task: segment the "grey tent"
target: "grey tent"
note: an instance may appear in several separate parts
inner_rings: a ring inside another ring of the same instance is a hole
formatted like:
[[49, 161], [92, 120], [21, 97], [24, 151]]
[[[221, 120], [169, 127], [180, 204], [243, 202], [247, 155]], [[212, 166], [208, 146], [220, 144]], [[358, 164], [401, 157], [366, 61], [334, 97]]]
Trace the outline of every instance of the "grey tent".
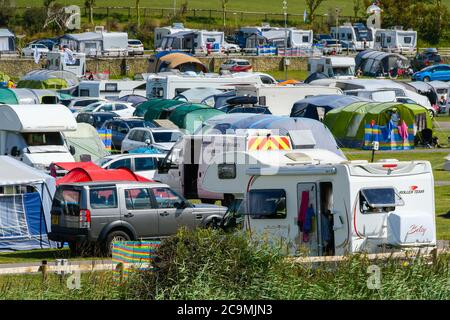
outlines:
[[313, 81], [321, 79], [325, 79], [330, 78], [324, 73], [320, 72], [316, 72], [311, 74], [304, 80], [304, 83], [308, 84], [312, 82]]
[[320, 95], [306, 98], [299, 101], [294, 104], [290, 116], [293, 117], [301, 117], [308, 118], [316, 120], [323, 120], [323, 119], [327, 112], [333, 109], [346, 106], [356, 102], [365, 101], [369, 102], [371, 100], [355, 96], [341, 95]]
[[286, 135], [295, 136], [300, 141], [309, 141], [314, 140], [313, 149], [323, 149], [328, 150], [340, 156], [345, 158], [332, 134], [326, 126], [319, 121], [313, 119], [293, 117], [258, 114], [237, 114], [228, 115], [230, 114], [213, 117], [206, 121], [206, 125], [203, 129], [204, 134], [212, 134], [221, 132], [223, 134], [232, 134], [238, 132], [244, 133], [250, 129], [265, 129], [270, 130], [277, 135]]
[[371, 76], [373, 77], [381, 75], [388, 72], [391, 69], [397, 67], [397, 61], [401, 60], [403, 65], [408, 64], [408, 59], [400, 54], [383, 52], [379, 51], [371, 50], [367, 50], [358, 54], [355, 58], [356, 70], [360, 69], [365, 76]]
[[420, 94], [427, 97], [432, 105], [437, 104], [438, 98], [438, 96], [435, 87], [434, 87], [428, 82], [424, 82], [420, 81], [416, 82], [414, 81], [409, 83], [409, 85], [414, 87], [418, 91], [416, 92]]
[[64, 133], [69, 145], [75, 147], [75, 153], [74, 157], [76, 161], [81, 161], [81, 155], [90, 155], [92, 161], [97, 160], [110, 154], [106, 149], [96, 129], [92, 126], [86, 123], [77, 123], [77, 131], [68, 131]]

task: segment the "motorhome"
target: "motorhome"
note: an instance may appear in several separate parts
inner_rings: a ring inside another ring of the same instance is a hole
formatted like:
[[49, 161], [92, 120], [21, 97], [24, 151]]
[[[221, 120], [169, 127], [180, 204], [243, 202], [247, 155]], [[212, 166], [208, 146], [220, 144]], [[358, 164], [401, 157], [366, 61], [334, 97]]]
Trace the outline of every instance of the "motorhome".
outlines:
[[375, 33], [374, 49], [384, 51], [398, 53], [402, 54], [411, 53], [409, 54], [415, 53], [417, 45], [417, 32], [412, 30], [392, 29], [378, 29]]
[[0, 105], [0, 153], [14, 158], [36, 168], [47, 171], [49, 170], [49, 165], [54, 162], [74, 162], [73, 154], [76, 152], [73, 148], [69, 148], [64, 136], [64, 132], [77, 130], [77, 124], [71, 112], [64, 105], [47, 105]]
[[158, 27], [154, 29], [154, 48], [160, 48], [161, 46], [162, 40], [165, 36], [173, 34], [178, 32], [189, 31], [189, 32], [194, 30], [193, 29], [187, 28], [184, 27], [183, 23], [173, 23], [173, 26]]
[[294, 103], [308, 97], [318, 95], [329, 95], [344, 94], [339, 88], [331, 87], [315, 86], [307, 84], [303, 84], [301, 85], [290, 85], [286, 86], [268, 85], [256, 85], [236, 86], [236, 96], [252, 96], [256, 97], [259, 105], [268, 107], [270, 112], [274, 115], [282, 115], [289, 116]]
[[354, 44], [356, 50], [360, 51], [368, 49], [372, 49], [374, 46], [374, 31], [372, 28], [368, 28], [364, 25], [360, 23], [354, 24], [348, 23], [341, 26], [331, 28], [331, 36], [335, 39], [346, 41]]
[[77, 52], [84, 53], [89, 56], [128, 56], [128, 34], [125, 32], [106, 32], [103, 26], [96, 26], [93, 32], [87, 32], [76, 34], [66, 34], [60, 38], [60, 45], [66, 46], [71, 50]]
[[79, 82], [77, 93], [79, 97], [97, 97], [107, 99], [114, 100], [123, 96], [133, 94], [143, 96], [145, 97], [146, 93], [146, 81], [128, 80], [105, 80], [93, 81], [87, 80]]
[[47, 53], [47, 69], [52, 70], [61, 70], [68, 71], [73, 73], [80, 78], [84, 76], [86, 71], [86, 55], [83, 53], [79, 53], [73, 52], [73, 63], [66, 61], [64, 51], [51, 51]]
[[214, 74], [199, 74], [187, 73], [181, 74], [168, 73], [166, 74], [158, 74], [152, 75], [147, 78], [146, 95], [148, 99], [154, 98], [171, 99], [189, 89], [196, 88], [212, 88], [222, 90], [231, 90], [237, 85], [252, 85], [263, 84], [262, 80], [265, 75], [263, 74], [245, 73], [239, 73], [222, 75]]
[[[203, 187], [212, 192], [233, 194], [237, 202], [224, 219], [226, 224], [233, 221], [247, 230], [257, 239], [267, 239], [273, 244], [281, 244], [287, 253], [314, 256], [336, 255], [338, 256], [355, 253], [377, 253], [407, 250], [415, 251], [419, 250], [426, 251], [436, 247], [436, 236], [434, 182], [431, 164], [427, 161], [400, 162], [394, 159], [383, 160], [373, 163], [365, 161], [349, 161], [328, 157], [326, 151], [306, 150], [286, 151], [283, 155], [266, 153], [238, 152], [219, 157], [207, 170], [203, 178]], [[232, 163], [222, 159], [239, 159]]]
[[158, 49], [163, 51], [168, 50], [175, 50], [184, 51], [196, 54], [207, 53], [220, 53], [226, 45], [224, 32], [220, 31], [195, 30], [191, 31], [182, 31], [164, 36]]
[[324, 73], [327, 77], [337, 79], [355, 79], [355, 59], [351, 57], [310, 57], [308, 60], [308, 71], [309, 75], [316, 73]]

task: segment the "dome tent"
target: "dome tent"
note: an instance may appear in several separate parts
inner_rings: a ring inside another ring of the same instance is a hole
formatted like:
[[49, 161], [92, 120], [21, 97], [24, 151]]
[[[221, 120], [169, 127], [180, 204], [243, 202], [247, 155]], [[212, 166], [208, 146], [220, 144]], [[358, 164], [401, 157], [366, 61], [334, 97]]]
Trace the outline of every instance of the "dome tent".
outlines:
[[171, 112], [168, 119], [180, 128], [184, 129], [190, 133], [194, 133], [206, 120], [212, 117], [219, 115], [224, 114], [224, 112], [210, 107], [206, 105], [198, 104], [185, 104], [177, 107]]
[[74, 73], [67, 71], [57, 70], [49, 70], [44, 69], [40, 70], [35, 70], [31, 71], [21, 78], [17, 84], [17, 88], [44, 89], [67, 89], [75, 87], [78, 85], [79, 81], [77, 77]]

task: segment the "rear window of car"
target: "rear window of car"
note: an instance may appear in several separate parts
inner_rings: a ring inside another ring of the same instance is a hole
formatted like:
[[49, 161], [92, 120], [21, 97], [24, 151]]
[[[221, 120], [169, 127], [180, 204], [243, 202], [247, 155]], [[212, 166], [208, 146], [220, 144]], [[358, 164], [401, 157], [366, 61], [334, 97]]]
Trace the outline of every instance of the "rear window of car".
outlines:
[[140, 45], [142, 44], [141, 41], [137, 40], [130, 40], [129, 39], [128, 44], [135, 45]]
[[137, 120], [139, 121], [127, 121], [129, 128], [140, 128], [144, 127], [149, 128], [154, 128], [158, 127], [152, 122], [148, 121], [141, 121]]
[[241, 66], [246, 66], [251, 64], [247, 61], [238, 61], [237, 64]]
[[93, 187], [95, 188], [90, 188], [89, 192], [90, 204], [91, 208], [96, 209], [100, 209], [117, 208], [118, 204], [117, 203], [117, 192], [115, 187]]
[[67, 189], [62, 187], [57, 189], [52, 205], [52, 213], [57, 213], [55, 214], [61, 213], [65, 215], [69, 215], [78, 216], [80, 212], [81, 196], [81, 190], [71, 189]]

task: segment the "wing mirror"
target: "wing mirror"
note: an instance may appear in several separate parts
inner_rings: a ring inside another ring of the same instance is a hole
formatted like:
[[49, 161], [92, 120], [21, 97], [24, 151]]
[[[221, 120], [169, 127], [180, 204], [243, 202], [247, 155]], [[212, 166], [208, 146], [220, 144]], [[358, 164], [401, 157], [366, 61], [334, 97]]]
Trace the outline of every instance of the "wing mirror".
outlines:
[[151, 144], [151, 140], [149, 139], [147, 139], [144, 141], [147, 146], [150, 146]]
[[69, 152], [70, 150], [71, 155], [75, 155], [76, 151], [75, 147], [71, 145], [69, 148]]
[[178, 202], [174, 203], [174, 207], [177, 209], [184, 209], [188, 206], [187, 205], [185, 201], [180, 202], [182, 203]]

